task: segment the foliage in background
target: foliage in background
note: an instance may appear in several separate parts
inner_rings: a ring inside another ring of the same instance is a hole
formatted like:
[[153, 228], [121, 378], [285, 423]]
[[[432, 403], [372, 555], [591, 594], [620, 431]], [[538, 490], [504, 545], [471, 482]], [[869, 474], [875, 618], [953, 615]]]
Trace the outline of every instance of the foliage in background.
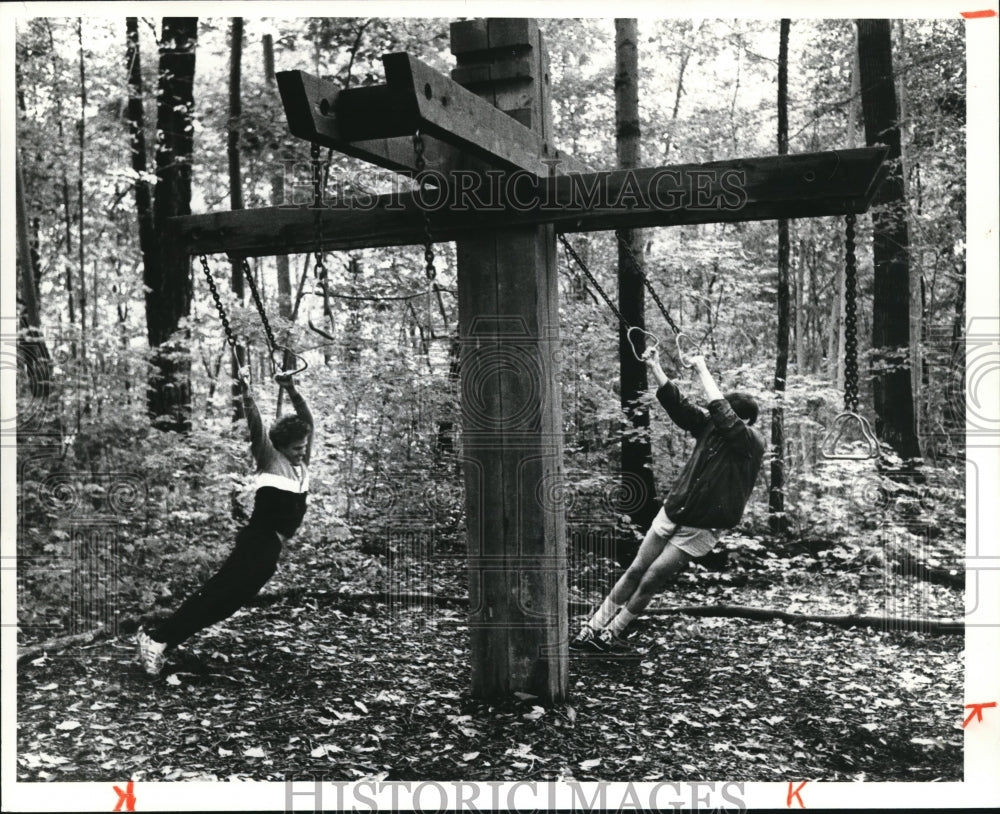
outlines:
[[[142, 512], [94, 512], [113, 527], [130, 579], [118, 581], [121, 607], [148, 607], [197, 583], [222, 557], [236, 527], [231, 500], [247, 473], [244, 426], [229, 426], [226, 345], [203, 279], [196, 273], [193, 312], [183, 327], [194, 356], [195, 429], [189, 437], [150, 431], [143, 415], [148, 364], [127, 133], [124, 19], [86, 19], [79, 49], [76, 19], [37, 18], [20, 22], [17, 34], [18, 147], [31, 219], [43, 324], [56, 365], [52, 394], [44, 405], [21, 388], [19, 556], [56, 564], [82, 557], [80, 500], [107, 504], [108, 473], [131, 473], [143, 486]], [[920, 275], [923, 308], [921, 417], [927, 456], [936, 464], [914, 497], [861, 471], [819, 464], [818, 442], [843, 399], [837, 388], [836, 275], [844, 260], [843, 224], [833, 217], [791, 222], [794, 305], [800, 315], [785, 401], [787, 500], [794, 538], [841, 562], [865, 561], [884, 549], [884, 538], [920, 538], [929, 556], [947, 559], [942, 537], [959, 551], [963, 538], [963, 455], [964, 209], [965, 45], [960, 21], [921, 20], [895, 24], [897, 74], [905, 104], [905, 144], [913, 262]], [[384, 551], [377, 529], [387, 507], [424, 512], [430, 488], [448, 508], [437, 517], [452, 536], [461, 535], [460, 435], [452, 342], [457, 324], [454, 247], [437, 246], [441, 301], [354, 298], [421, 295], [425, 288], [419, 246], [328, 255], [331, 317], [323, 317], [323, 298], [308, 256], [292, 257], [292, 289], [304, 292], [295, 324], [278, 318], [274, 258], [254, 262], [273, 325], [311, 360], [301, 385], [321, 423], [313, 472], [314, 501], [301, 538], [356, 573], [382, 578], [358, 550]], [[700, 161], [774, 153], [777, 20], [642, 20], [640, 24], [640, 106], [645, 163]], [[765, 437], [775, 333], [776, 234], [772, 223], [743, 223], [646, 230], [645, 269], [676, 319], [700, 343], [725, 388], [740, 387], [759, 396]], [[443, 72], [451, 66], [445, 19], [247, 19], [241, 133], [246, 206], [269, 205], [273, 170], [285, 166], [286, 182], [305, 184], [308, 146], [288, 136], [274, 89], [266, 83], [261, 45], [264, 34], [273, 35], [277, 70], [301, 68], [350, 86], [382, 82], [380, 53], [405, 49]], [[614, 494], [622, 427], [614, 320], [575, 268], [560, 257], [561, 383], [570, 489], [586, 524], [626, 525], [628, 497]], [[613, 23], [609, 20], [541, 20], [551, 55], [556, 141], [598, 170], [613, 167]], [[790, 33], [790, 152], [847, 147], [854, 43], [851, 20], [796, 20]], [[226, 209], [227, 20], [201, 19], [195, 93], [194, 210]], [[21, 624], [67, 627], [71, 571], [25, 572]], [[654, 473], [661, 490], [669, 483], [691, 446], [651, 402]], [[616, 261], [612, 235], [573, 236], [603, 287], [613, 293]], [[868, 348], [871, 327], [870, 222], [859, 219], [860, 348]], [[334, 153], [330, 181], [348, 191], [381, 188], [387, 177]], [[258, 316], [223, 292], [237, 332], [263, 347]], [[766, 526], [766, 485], [763, 474], [741, 530], [761, 536]], [[140, 19], [146, 89], [155, 87], [155, 19]], [[80, 58], [86, 65], [85, 145], [81, 175], [74, 130], [81, 115]], [[891, 509], [882, 530], [867, 526], [871, 505]], [[54, 481], [73, 493], [73, 511], [51, 495]], [[265, 414], [274, 415], [271, 388], [258, 386]], [[665, 338], [669, 330], [651, 309], [648, 327]], [[266, 381], [267, 367], [259, 353], [253, 362], [257, 382]], [[222, 256], [210, 258], [220, 280], [229, 272]], [[310, 319], [333, 338], [328, 340], [305, 327]], [[82, 213], [85, 264], [78, 265]], [[81, 180], [84, 213], [75, 198]]]

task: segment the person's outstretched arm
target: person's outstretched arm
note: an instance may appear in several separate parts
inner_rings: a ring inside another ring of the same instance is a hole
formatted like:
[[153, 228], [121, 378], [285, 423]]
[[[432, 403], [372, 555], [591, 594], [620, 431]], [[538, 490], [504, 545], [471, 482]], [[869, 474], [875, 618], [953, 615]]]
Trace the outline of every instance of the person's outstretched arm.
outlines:
[[693, 356], [691, 362], [695, 368], [709, 403], [710, 402], [725, 398], [707, 367], [707, 365], [703, 356]]
[[703, 356], [693, 356], [691, 361], [696, 370], [709, 403], [709, 411], [712, 421], [730, 446], [748, 455], [752, 454], [762, 446], [755, 433], [735, 412], [722, 393], [710, 372]]
[[263, 465], [267, 456], [270, 444], [265, 431], [261, 415], [250, 390], [249, 382], [243, 377], [239, 377], [239, 382], [241, 389], [245, 416], [247, 420], [250, 434], [251, 452], [258, 466]]
[[314, 419], [305, 400], [295, 387], [292, 374], [277, 374], [274, 381], [285, 389], [298, 416], [309, 424], [313, 429], [310, 433], [304, 457], [304, 461], [308, 464], [310, 460], [312, 443], [314, 432]]
[[663, 369], [659, 360], [658, 350], [655, 348], [650, 348], [643, 356], [648, 372], [653, 376], [658, 388], [668, 383], [669, 378]]
[[658, 350], [652, 347], [644, 353], [643, 358], [658, 387], [656, 394], [657, 398], [675, 424], [696, 436], [700, 433], [709, 419], [709, 415], [707, 411], [691, 402], [681, 394], [676, 385], [667, 375], [660, 364]]

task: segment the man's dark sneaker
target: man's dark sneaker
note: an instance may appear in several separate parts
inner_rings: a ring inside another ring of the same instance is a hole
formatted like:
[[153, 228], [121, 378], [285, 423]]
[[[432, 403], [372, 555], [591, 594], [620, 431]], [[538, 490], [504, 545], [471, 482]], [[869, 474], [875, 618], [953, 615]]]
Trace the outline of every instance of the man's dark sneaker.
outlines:
[[585, 623], [575, 638], [570, 641], [568, 646], [572, 650], [586, 652], [603, 652], [598, 645], [598, 633], [590, 625]]
[[601, 651], [610, 655], [635, 656], [637, 652], [625, 639], [615, 634], [609, 629], [604, 629], [596, 637], [596, 645]]

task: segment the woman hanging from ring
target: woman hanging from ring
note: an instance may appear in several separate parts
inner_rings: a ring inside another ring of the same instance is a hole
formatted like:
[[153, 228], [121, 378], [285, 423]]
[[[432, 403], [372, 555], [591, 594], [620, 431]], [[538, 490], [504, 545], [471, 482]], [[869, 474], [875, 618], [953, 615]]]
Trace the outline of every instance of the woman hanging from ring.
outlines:
[[163, 667], [166, 652], [200, 631], [230, 616], [250, 601], [274, 574], [283, 544], [296, 532], [304, 517], [309, 486], [308, 466], [313, 435], [313, 419], [305, 400], [296, 390], [291, 373], [280, 373], [273, 379], [288, 395], [296, 413], [277, 419], [266, 434], [260, 413], [252, 396], [247, 378], [242, 373], [239, 379], [250, 434], [251, 450], [256, 466], [254, 509], [248, 523], [236, 536], [235, 546], [216, 574], [191, 596], [166, 620], [147, 631], [141, 627], [137, 635], [138, 658], [147, 674], [157, 675]]

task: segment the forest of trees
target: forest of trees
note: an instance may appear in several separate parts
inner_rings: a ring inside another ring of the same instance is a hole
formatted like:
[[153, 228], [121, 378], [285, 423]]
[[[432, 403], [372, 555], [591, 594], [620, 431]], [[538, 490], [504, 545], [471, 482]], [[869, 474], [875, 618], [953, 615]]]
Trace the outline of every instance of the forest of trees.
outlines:
[[[657, 639], [647, 648], [644, 681], [590, 678], [575, 709], [461, 707], [467, 603], [460, 338], [455, 244], [434, 244], [435, 278], [430, 286], [423, 245], [253, 258], [191, 257], [167, 235], [170, 217], [313, 201], [317, 183], [328, 195], [381, 193], [397, 182], [386, 172], [291, 136], [278, 95], [276, 72], [303, 69], [346, 89], [383, 83], [382, 53], [407, 51], [443, 74], [452, 68], [447, 20], [426, 18], [21, 18], [16, 22], [19, 778], [294, 777], [304, 766], [334, 772], [333, 777], [664, 778], [679, 766], [734, 778], [961, 779], [961, 731], [950, 720], [960, 707], [965, 546], [966, 38], [962, 20], [543, 19], [557, 145], [597, 171], [886, 145], [886, 177], [868, 214], [567, 235], [623, 318], [660, 336], [664, 364], [696, 401], [702, 392], [672, 356], [672, 332], [644, 281], [707, 360], [723, 389], [752, 392], [762, 406], [758, 427], [771, 444], [740, 527], [726, 533], [728, 563], [691, 567], [641, 622], [652, 641], [667, 618], [698, 617], [689, 629], [672, 620], [669, 648]], [[568, 520], [569, 602], [572, 614], [604, 595], [692, 448], [665, 416], [616, 318], [581, 268], [558, 248], [563, 481], [539, 496], [561, 500]], [[193, 589], [219, 565], [247, 513], [250, 461], [235, 371], [251, 369], [252, 389], [266, 420], [287, 409], [273, 382], [256, 292], [278, 343], [302, 354], [310, 368], [296, 382], [317, 420], [308, 514], [259, 602], [257, 627], [233, 621], [223, 656], [210, 644], [158, 684], [129, 682], [126, 648], [117, 637]], [[857, 387], [857, 411], [871, 421], [881, 446], [878, 460], [824, 460], [823, 440]], [[120, 730], [96, 751], [75, 714], [90, 692]], [[107, 635], [83, 659], [48, 659], [48, 642]], [[431, 542], [394, 533], [399, 518], [433, 527]], [[383, 741], [370, 746], [369, 710], [378, 714]], [[181, 744], [174, 717], [202, 727]]]
[[[17, 81], [20, 244], [26, 246], [18, 290], [23, 336], [21, 406], [24, 483], [40, 483], [53, 473], [141, 471], [156, 518], [146, 531], [183, 535], [190, 524], [228, 511], [232, 481], [243, 469], [230, 377], [233, 361], [202, 268], [162, 242], [164, 220], [177, 213], [269, 205], [311, 188], [309, 146], [289, 136], [275, 87], [274, 71], [302, 67], [347, 87], [381, 82], [380, 54], [405, 49], [443, 72], [449, 69], [447, 21], [431, 19], [35, 19], [18, 23]], [[941, 20], [897, 21], [800, 20], [781, 32], [777, 21], [610, 21], [540, 20], [549, 42], [556, 127], [561, 146], [598, 169], [890, 144], [892, 168], [873, 215], [857, 218], [860, 410], [871, 417], [885, 446], [882, 492], [930, 475], [934, 486], [959, 490], [963, 440], [962, 355], [964, 320], [964, 41], [960, 23]], [[843, 403], [845, 230], [842, 218], [815, 218], [775, 223], [742, 223], [572, 236], [573, 243], [634, 321], [662, 335], [669, 330], [644, 300], [629, 254], [640, 264], [685, 332], [706, 352], [723, 383], [756, 393], [765, 409], [761, 424], [781, 451], [764, 470], [744, 527], [846, 543], [858, 530], [857, 506], [840, 498], [859, 480], [856, 468], [820, 466], [819, 442]], [[273, 328], [282, 340], [312, 360], [303, 385], [318, 403], [325, 510], [336, 527], [363, 529], [373, 493], [399, 489], [397, 474], [433, 471], [461, 513], [455, 455], [459, 444], [454, 248], [444, 243], [437, 248], [438, 288], [428, 299], [420, 247], [253, 260], [251, 265]], [[569, 487], [586, 513], [600, 504], [642, 527], [656, 508], [629, 495], [662, 492], [685, 451], [666, 421], [643, 414], [652, 404], [642, 372], [615, 339], [616, 323], [568, 257], [560, 269], [563, 400]], [[260, 398], [271, 399], [260, 319], [243, 286], [239, 265], [219, 256], [206, 258], [241, 349], [248, 349]], [[328, 182], [348, 191], [380, 189], [386, 178], [334, 152]], [[26, 551], [53, 546], [49, 525], [62, 522], [50, 506], [49, 519], [21, 539]], [[779, 50], [788, 63], [782, 99], [778, 97]], [[641, 409], [628, 420], [623, 408], [638, 392]], [[44, 511], [29, 498], [21, 512]]]

